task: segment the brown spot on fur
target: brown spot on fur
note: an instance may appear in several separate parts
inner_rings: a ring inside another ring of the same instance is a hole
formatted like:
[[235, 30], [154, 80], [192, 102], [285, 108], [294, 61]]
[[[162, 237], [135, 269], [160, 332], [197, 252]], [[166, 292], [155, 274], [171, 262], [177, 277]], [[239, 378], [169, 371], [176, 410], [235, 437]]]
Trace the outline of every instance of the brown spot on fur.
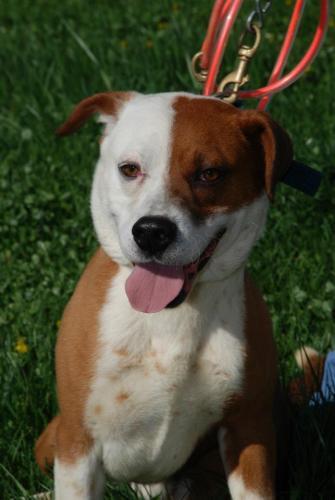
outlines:
[[198, 370], [200, 368], [200, 364], [199, 361], [195, 361], [191, 366], [191, 370], [194, 372]]
[[95, 415], [100, 415], [102, 412], [102, 406], [100, 404], [96, 404], [93, 410], [93, 411]]
[[156, 357], [157, 353], [156, 350], [153, 349], [148, 352], [148, 356], [152, 357]]
[[218, 368], [214, 370], [214, 375], [217, 376], [223, 377], [227, 379], [229, 378], [229, 375], [225, 370]]
[[120, 404], [129, 399], [130, 394], [125, 392], [121, 392], [117, 394], [115, 398], [116, 402]]
[[[216, 99], [178, 97], [174, 103], [175, 115], [171, 144], [170, 177], [170, 190], [173, 196], [185, 204], [197, 220], [217, 212], [224, 211], [230, 212], [252, 202], [265, 189], [271, 198], [274, 186], [290, 165], [292, 158], [292, 149], [289, 137], [266, 113], [252, 110], [242, 111]], [[209, 168], [219, 168], [222, 172], [222, 178], [210, 185], [199, 181], [200, 172]]]
[[117, 376], [113, 371], [112, 373], [110, 373], [108, 377], [111, 382], [114, 382], [118, 380], [119, 378], [118, 374]]
[[158, 361], [155, 362], [155, 367], [158, 372], [162, 374], [166, 373], [167, 369], [163, 367], [163, 365]]
[[[70, 463], [74, 462], [78, 457], [87, 454], [92, 445], [92, 439], [84, 422], [85, 405], [89, 394], [89, 384], [94, 372], [95, 355], [97, 348], [98, 316], [105, 299], [108, 288], [118, 269], [117, 265], [100, 248], [95, 254], [87, 266], [64, 312], [57, 342], [56, 351], [57, 390], [60, 409], [60, 415], [57, 419], [56, 445], [54, 452], [60, 460]], [[44, 460], [39, 455], [39, 462]]]
[[129, 354], [128, 350], [125, 348], [120, 348], [118, 349], [114, 349], [113, 351], [117, 356], [124, 357], [128, 356]]

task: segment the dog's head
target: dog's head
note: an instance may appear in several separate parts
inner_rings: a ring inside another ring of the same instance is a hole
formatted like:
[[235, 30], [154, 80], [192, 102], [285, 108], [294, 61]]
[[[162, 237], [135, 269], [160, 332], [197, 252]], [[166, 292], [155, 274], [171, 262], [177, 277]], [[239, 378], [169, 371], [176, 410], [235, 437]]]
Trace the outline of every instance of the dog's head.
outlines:
[[82, 101], [58, 131], [61, 136], [77, 130], [92, 113], [98, 113], [104, 125], [100, 155], [94, 178], [91, 201], [93, 219], [98, 238], [105, 251], [119, 264], [134, 267], [126, 286], [127, 295], [134, 308], [147, 312], [153, 312], [179, 304], [186, 296], [196, 275], [198, 281], [222, 279], [243, 264], [251, 248], [260, 235], [265, 222], [268, 199], [272, 199], [276, 183], [286, 171], [292, 159], [292, 149], [289, 137], [266, 113], [250, 110], [239, 110], [216, 99], [180, 93], [145, 95], [134, 93], [111, 92], [96, 95]]

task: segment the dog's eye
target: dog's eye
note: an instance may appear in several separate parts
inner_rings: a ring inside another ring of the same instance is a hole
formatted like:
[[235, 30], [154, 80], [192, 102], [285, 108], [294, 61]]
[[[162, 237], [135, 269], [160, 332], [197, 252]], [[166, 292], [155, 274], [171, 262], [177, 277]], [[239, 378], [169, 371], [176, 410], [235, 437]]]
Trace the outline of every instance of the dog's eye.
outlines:
[[140, 166], [135, 163], [124, 163], [118, 166], [118, 167], [123, 176], [130, 178], [134, 178], [138, 177], [141, 173], [141, 171]]
[[219, 180], [223, 177], [224, 173], [225, 172], [221, 169], [217, 168], [208, 168], [206, 169], [201, 171], [198, 175], [198, 180], [201, 182], [209, 184], [213, 183]]

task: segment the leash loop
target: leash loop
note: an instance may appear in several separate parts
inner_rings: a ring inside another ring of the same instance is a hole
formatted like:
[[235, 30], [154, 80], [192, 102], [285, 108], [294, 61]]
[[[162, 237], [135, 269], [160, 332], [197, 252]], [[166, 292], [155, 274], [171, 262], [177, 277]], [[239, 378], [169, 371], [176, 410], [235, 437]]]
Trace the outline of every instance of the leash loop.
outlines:
[[246, 26], [248, 31], [251, 32], [253, 31], [253, 28], [256, 23], [260, 29], [262, 29], [264, 25], [264, 18], [272, 4], [272, 0], [267, 1], [263, 7], [262, 3], [264, 3], [260, 0], [255, 0], [255, 4], [256, 4], [255, 8], [249, 15], [247, 19]]
[[245, 31], [241, 38], [238, 53], [239, 62], [236, 69], [223, 78], [218, 87], [218, 95], [222, 96], [222, 100], [232, 104], [236, 101], [240, 87], [249, 81], [249, 76], [247, 72], [249, 64], [256, 52], [261, 42], [261, 28], [256, 24], [252, 24], [252, 32], [255, 36], [254, 44], [250, 46], [243, 44], [243, 40], [246, 35]]

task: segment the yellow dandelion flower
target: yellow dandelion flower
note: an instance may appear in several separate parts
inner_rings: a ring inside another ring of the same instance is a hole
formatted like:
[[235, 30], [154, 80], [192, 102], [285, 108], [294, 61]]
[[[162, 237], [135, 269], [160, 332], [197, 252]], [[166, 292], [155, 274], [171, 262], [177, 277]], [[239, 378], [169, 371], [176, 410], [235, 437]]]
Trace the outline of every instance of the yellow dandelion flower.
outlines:
[[291, 6], [292, 4], [292, 0], [285, 0], [285, 4], [288, 6]]
[[60, 328], [61, 324], [61, 320], [57, 320], [56, 325], [58, 329]]
[[148, 39], [145, 44], [146, 48], [151, 48], [153, 47], [153, 43], [152, 39]]
[[23, 337], [19, 337], [15, 345], [15, 351], [19, 353], [20, 354], [24, 354], [28, 352], [29, 348], [25, 338]]
[[123, 39], [119, 41], [119, 44], [122, 49], [124, 49], [128, 48], [128, 41], [127, 39]]

